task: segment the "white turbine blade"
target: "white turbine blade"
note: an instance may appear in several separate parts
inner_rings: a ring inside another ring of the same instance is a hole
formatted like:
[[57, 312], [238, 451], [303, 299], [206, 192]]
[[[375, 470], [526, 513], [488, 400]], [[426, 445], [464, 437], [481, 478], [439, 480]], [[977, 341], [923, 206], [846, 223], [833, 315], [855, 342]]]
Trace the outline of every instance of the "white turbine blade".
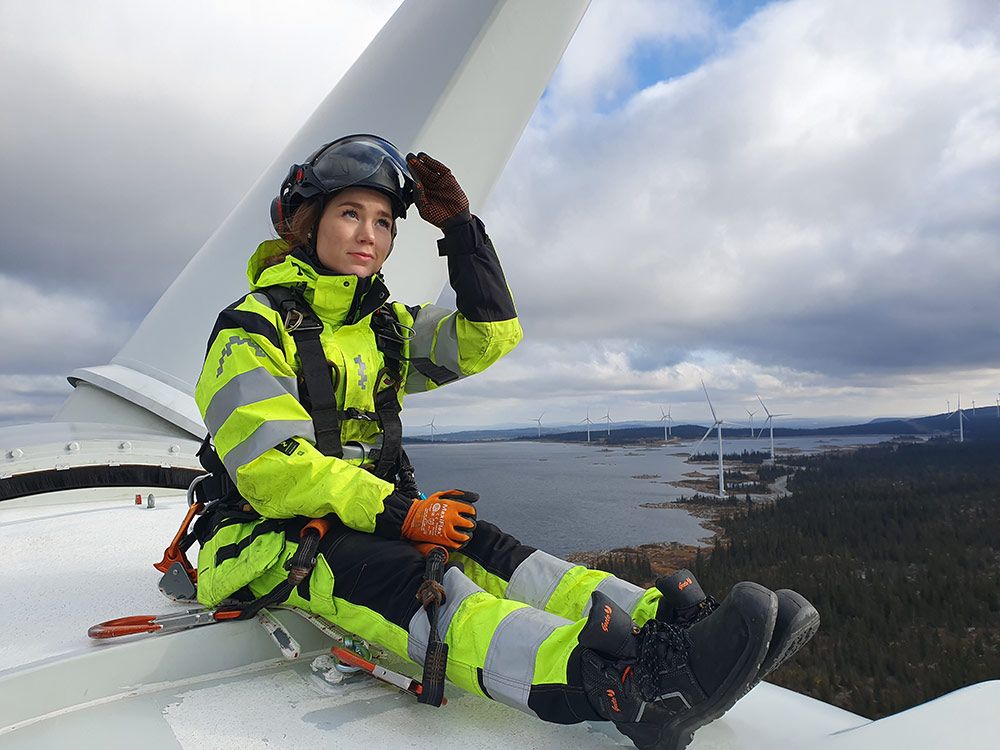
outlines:
[[719, 421], [715, 411], [711, 401], [706, 387], [703, 380], [702, 381], [703, 389], [705, 393], [711, 412], [715, 421]]
[[759, 402], [761, 403], [761, 405], [764, 409], [765, 413], [769, 416], [771, 416], [771, 415], [766, 406], [759, 395], [760, 394], [756, 394]]
[[704, 441], [709, 435], [714, 427], [714, 424], [711, 428], [710, 426], [702, 438], [696, 445], [693, 450], [696, 451]]

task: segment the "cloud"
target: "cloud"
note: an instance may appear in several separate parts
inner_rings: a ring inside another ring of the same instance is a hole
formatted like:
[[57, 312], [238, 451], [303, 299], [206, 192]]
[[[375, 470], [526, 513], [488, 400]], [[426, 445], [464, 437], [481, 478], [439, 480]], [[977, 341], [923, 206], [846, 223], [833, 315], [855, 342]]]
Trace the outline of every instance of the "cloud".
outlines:
[[665, 361], [681, 361], [706, 348], [727, 352], [732, 359], [851, 380], [872, 373], [896, 377], [912, 371], [996, 367], [1000, 334], [993, 322], [1000, 314], [997, 207], [1000, 203], [1000, 54], [997, 44], [998, 18], [988, 3], [881, 3], [875, 6], [821, 0], [802, 0], [768, 6], [722, 41], [714, 57], [688, 75], [648, 87], [612, 113], [534, 122], [501, 180], [488, 210], [493, 236], [501, 250], [530, 338], [559, 345], [583, 338], [591, 344], [627, 338], [620, 350], [638, 361], [658, 351]]
[[7, 114], [0, 127], [5, 178], [0, 186], [0, 219], [7, 230], [0, 256], [4, 272], [35, 284], [71, 285], [99, 297], [113, 289], [119, 311], [135, 325], [232, 208], [389, 17], [399, 1], [330, 3], [316, 1], [286, 4], [277, 13], [272, 3], [252, 2], [137, 4], [121, 0], [96, 6], [56, 2], [5, 4], [0, 12], [0, 90]]

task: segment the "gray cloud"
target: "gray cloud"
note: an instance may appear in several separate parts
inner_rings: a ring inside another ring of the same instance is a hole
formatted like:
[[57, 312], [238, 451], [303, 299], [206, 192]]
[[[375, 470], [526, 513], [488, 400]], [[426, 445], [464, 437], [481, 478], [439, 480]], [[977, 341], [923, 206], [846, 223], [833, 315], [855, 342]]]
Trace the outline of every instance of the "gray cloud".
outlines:
[[489, 208], [531, 336], [553, 342], [633, 339], [618, 346], [640, 371], [649, 368], [648, 352], [661, 352], [665, 364], [710, 348], [764, 368], [778, 366], [848, 379], [871, 373], [900, 376], [915, 370], [996, 368], [1000, 334], [992, 322], [1000, 314], [997, 206], [1000, 202], [1000, 51], [996, 46], [997, 16], [988, 3], [931, 4], [915, 14], [910, 3], [885, 3], [873, 8], [818, 1], [771, 5], [738, 30], [713, 59], [690, 75], [640, 91], [622, 110], [598, 118], [584, 111], [522, 141]]

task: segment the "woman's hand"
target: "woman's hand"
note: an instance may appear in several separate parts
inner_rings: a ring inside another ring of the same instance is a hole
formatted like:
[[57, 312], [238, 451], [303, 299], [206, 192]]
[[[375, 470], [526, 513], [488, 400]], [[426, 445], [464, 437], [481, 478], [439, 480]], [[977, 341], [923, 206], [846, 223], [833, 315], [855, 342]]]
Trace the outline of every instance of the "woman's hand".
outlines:
[[443, 229], [448, 225], [466, 221], [470, 218], [468, 198], [449, 168], [422, 152], [416, 155], [411, 153], [407, 155], [407, 162], [415, 182], [414, 195], [419, 214], [425, 221]]

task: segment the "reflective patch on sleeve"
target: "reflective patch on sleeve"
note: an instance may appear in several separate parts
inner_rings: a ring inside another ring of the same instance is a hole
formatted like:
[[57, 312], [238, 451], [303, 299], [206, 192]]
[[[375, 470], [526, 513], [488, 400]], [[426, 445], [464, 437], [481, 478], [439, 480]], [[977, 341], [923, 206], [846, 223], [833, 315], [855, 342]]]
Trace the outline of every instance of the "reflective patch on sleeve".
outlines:
[[228, 451], [222, 458], [224, 464], [231, 477], [235, 477], [238, 468], [256, 459], [266, 451], [276, 446], [280, 443], [290, 438], [301, 437], [315, 441], [314, 430], [312, 420], [273, 420], [264, 422], [248, 437]]
[[212, 434], [216, 434], [232, 413], [238, 408], [289, 393], [298, 400], [298, 391], [296, 377], [277, 377], [261, 366], [235, 376], [214, 394], [205, 412], [205, 425]]
[[526, 606], [508, 613], [495, 630], [488, 649], [483, 668], [483, 682], [487, 692], [496, 700], [513, 707], [534, 714], [527, 706], [533, 679], [536, 659], [541, 644], [559, 627], [570, 624], [569, 620]]
[[[444, 642], [452, 619], [461, 604], [471, 595], [484, 592], [484, 590], [474, 583], [455, 566], [445, 570], [442, 583], [445, 589], [446, 597], [445, 604], [438, 609], [438, 637]], [[423, 664], [430, 633], [429, 621], [425, 610], [421, 607], [412, 617], [408, 626], [408, 645], [407, 650], [409, 658], [419, 664]]]
[[540, 550], [537, 550], [530, 555], [514, 570], [507, 587], [506, 598], [525, 603], [538, 609], [544, 609], [556, 588], [566, 573], [577, 566]]
[[[631, 615], [645, 592], [647, 591], [610, 574], [596, 586], [596, 590], [604, 594], [625, 611]], [[588, 600], [582, 614], [584, 618], [588, 616], [592, 605], [592, 600]]]

